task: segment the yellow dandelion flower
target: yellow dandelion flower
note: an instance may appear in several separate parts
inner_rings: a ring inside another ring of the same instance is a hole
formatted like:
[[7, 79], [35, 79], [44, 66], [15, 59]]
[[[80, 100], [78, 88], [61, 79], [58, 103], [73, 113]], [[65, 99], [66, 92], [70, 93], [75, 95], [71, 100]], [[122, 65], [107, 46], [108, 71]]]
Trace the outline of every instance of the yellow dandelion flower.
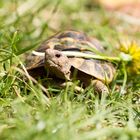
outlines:
[[124, 44], [124, 43], [120, 45], [120, 51], [126, 54], [131, 56], [132, 60], [128, 62], [127, 66], [128, 72], [135, 73], [136, 74], [140, 74], [140, 46], [134, 42], [128, 44]]

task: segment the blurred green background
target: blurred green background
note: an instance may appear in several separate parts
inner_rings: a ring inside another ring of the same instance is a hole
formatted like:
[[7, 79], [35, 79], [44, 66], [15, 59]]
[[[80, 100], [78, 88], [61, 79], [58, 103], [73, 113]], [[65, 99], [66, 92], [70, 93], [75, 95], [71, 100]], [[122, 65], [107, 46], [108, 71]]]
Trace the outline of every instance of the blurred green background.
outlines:
[[[139, 19], [134, 16], [125, 13], [116, 9], [111, 9], [105, 6], [101, 1], [95, 0], [0, 0], [0, 140], [82, 140], [136, 140], [140, 139], [140, 84], [140, 80], [139, 76], [133, 77], [133, 84], [131, 79], [127, 84], [128, 89], [126, 95], [121, 95], [112, 88], [112, 94], [107, 98], [102, 98], [100, 99], [92, 94], [93, 90], [89, 86], [84, 92], [84, 94], [75, 94], [73, 87], [60, 90], [51, 87], [47, 89], [51, 95], [49, 107], [48, 104], [47, 99], [39, 85], [40, 81], [36, 84], [34, 84], [30, 81], [26, 81], [23, 77], [24, 73], [20, 73], [19, 65], [25, 64], [26, 53], [28, 53], [38, 47], [42, 41], [57, 32], [69, 29], [73, 29], [86, 32], [88, 35], [96, 37], [108, 51], [112, 55], [116, 55], [115, 51], [120, 41], [135, 41], [140, 44], [140, 28]], [[124, 78], [120, 76], [117, 82], [122, 83]]]

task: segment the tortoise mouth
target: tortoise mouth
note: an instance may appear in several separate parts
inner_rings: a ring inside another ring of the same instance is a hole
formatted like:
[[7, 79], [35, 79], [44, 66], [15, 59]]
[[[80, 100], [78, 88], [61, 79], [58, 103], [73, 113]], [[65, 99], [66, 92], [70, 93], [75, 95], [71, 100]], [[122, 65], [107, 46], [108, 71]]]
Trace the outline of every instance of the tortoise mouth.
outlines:
[[65, 66], [64, 68], [60, 65], [55, 63], [54, 61], [50, 60], [48, 60], [45, 64], [46, 69], [48, 69], [50, 74], [50, 75], [54, 75], [59, 78], [61, 79], [70, 80], [70, 76], [71, 72], [70, 71], [70, 67], [69, 69], [65, 69]]
[[56, 64], [56, 62], [52, 60], [47, 60], [45, 63], [47, 68], [52, 67], [57, 67], [55, 68], [60, 69], [60, 65]]

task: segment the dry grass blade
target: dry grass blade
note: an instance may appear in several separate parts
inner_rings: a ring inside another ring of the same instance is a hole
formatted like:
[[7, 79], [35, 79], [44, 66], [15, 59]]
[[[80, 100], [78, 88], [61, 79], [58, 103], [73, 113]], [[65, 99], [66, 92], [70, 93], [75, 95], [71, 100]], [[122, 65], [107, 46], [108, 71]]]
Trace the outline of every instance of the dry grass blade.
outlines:
[[[50, 103], [50, 100], [49, 99], [50, 98], [50, 95], [48, 91], [45, 87], [41, 85], [40, 83], [39, 84], [37, 80], [34, 79], [33, 77], [30, 76], [27, 71], [27, 72], [25, 67], [23, 67], [24, 68], [24, 71], [22, 69], [15, 67], [15, 70], [21, 73], [22, 75], [26, 76], [29, 81], [31, 81], [36, 84], [42, 89], [43, 92], [45, 92], [46, 95], [48, 96], [48, 97], [45, 96], [45, 99], [47, 101], [48, 104]], [[49, 97], [49, 98], [48, 98]]]

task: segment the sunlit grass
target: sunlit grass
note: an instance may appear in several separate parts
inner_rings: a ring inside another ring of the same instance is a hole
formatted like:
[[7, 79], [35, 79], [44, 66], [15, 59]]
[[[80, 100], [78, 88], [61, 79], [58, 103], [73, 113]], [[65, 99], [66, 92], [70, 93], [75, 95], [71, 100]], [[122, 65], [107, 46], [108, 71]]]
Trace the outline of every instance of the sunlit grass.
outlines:
[[[124, 72], [125, 68], [119, 69], [119, 72], [110, 88], [111, 94], [107, 97], [98, 97], [93, 94], [94, 90], [92, 87], [88, 87], [81, 93], [74, 92], [74, 86], [68, 86], [62, 89], [50, 84], [47, 89], [40, 83], [42, 82], [31, 78], [25, 71], [25, 53], [28, 53], [38, 47], [41, 42], [58, 31], [66, 29], [74, 29], [83, 31], [92, 36], [97, 37], [108, 51], [108, 54], [114, 52], [114, 48], [117, 44], [118, 40], [123, 36], [123, 31], [117, 30], [121, 26], [120, 21], [116, 23], [112, 21], [112, 17], [109, 17], [107, 12], [96, 5], [88, 9], [87, 5], [89, 4], [87, 0], [48, 1], [42, 0], [8, 0], [10, 1], [0, 0], [0, 29], [1, 27], [0, 34], [0, 139], [5, 140], [26, 140], [39, 139], [43, 140], [47, 139], [54, 140], [91, 140], [95, 139], [99, 140], [118, 139], [122, 140], [135, 139], [140, 139], [140, 84], [139, 75], [131, 77], [124, 78]], [[115, 89], [115, 85], [118, 85], [125, 91], [123, 95]], [[132, 36], [136, 41], [139, 40], [139, 36]], [[75, 84], [80, 85], [77, 81]], [[125, 23], [121, 24], [124, 26]]]

